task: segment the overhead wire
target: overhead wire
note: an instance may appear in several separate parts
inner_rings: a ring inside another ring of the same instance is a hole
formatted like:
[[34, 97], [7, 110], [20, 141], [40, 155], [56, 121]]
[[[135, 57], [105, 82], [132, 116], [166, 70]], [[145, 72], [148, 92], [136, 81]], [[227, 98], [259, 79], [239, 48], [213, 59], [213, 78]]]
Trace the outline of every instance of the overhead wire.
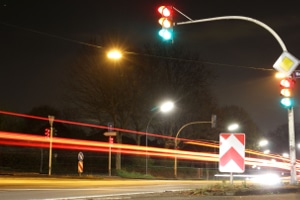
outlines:
[[[201, 63], [203, 64], [214, 65], [232, 67], [248, 69], [256, 70], [271, 71], [275, 71], [272, 69], [266, 68], [262, 68], [249, 66], [237, 65], [221, 63], [209, 61], [201, 60], [188, 59], [171, 57], [155, 55], [153, 54], [149, 54], [131, 51], [125, 51], [122, 53], [130, 55], [137, 55], [151, 57], [165, 59], [178, 61], [189, 62]], [[45, 36], [54, 38], [70, 42], [75, 43], [86, 46], [99, 49], [105, 49], [105, 47], [98, 45], [85, 42], [73, 39], [68, 38], [61, 36], [48, 33], [32, 29], [19, 26], [7, 23], [1, 22], [0, 23], [2, 25], [17, 29], [22, 29], [22, 30], [38, 34]]]

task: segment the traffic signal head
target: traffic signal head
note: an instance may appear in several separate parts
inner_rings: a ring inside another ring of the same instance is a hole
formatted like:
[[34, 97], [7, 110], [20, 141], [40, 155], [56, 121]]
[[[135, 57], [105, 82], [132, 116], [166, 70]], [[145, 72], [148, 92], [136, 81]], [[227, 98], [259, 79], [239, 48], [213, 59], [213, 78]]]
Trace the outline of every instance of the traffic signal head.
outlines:
[[49, 128], [45, 128], [45, 133], [44, 133], [46, 137], [50, 137], [50, 129]]
[[280, 81], [280, 95], [283, 96], [283, 97], [280, 102], [283, 107], [287, 108], [291, 108], [293, 105], [294, 104], [293, 99], [293, 89], [295, 84], [295, 80], [291, 78], [285, 78], [281, 80]]
[[158, 11], [161, 15], [161, 17], [158, 22], [161, 24], [162, 28], [159, 32], [159, 35], [165, 40], [171, 40], [173, 37], [173, 7], [171, 6], [160, 6], [158, 9]]
[[290, 108], [293, 107], [294, 103], [293, 99], [291, 98], [285, 98], [287, 97], [283, 98], [280, 100], [281, 105], [286, 108]]

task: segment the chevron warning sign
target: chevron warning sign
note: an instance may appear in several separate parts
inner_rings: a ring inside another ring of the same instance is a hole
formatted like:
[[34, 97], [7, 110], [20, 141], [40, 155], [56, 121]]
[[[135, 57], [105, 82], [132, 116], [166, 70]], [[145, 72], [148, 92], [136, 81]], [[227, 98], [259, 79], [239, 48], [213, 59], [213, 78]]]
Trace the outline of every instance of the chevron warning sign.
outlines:
[[240, 173], [244, 172], [245, 168], [244, 159], [245, 161], [245, 134], [243, 133], [221, 133], [220, 135], [219, 162], [219, 171], [222, 172], [233, 172]]

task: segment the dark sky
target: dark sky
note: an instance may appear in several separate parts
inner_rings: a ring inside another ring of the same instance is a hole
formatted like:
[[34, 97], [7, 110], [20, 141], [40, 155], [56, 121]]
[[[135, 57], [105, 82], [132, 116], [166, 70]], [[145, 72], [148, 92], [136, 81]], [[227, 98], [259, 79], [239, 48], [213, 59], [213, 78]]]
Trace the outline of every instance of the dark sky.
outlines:
[[[0, 0], [0, 96], [0, 106], [9, 111], [22, 112], [28, 112], [32, 107], [45, 104], [58, 105], [62, 94], [66, 92], [62, 86], [66, 73], [66, 67], [74, 57], [82, 45], [50, 36], [55, 35], [77, 41], [88, 42], [94, 37], [114, 31], [119, 32], [125, 41], [141, 46], [149, 42], [160, 40], [157, 33], [160, 28], [157, 22], [159, 15], [156, 10], [159, 5], [167, 4], [172, 5], [186, 15], [193, 19], [199, 19], [234, 15], [251, 17], [268, 25], [281, 37], [290, 53], [300, 59], [300, 16], [299, 7], [296, 0], [274, 1], [269, 0], [261, 1], [253, 0], [249, 1], [233, 0], [184, 0], [178, 1], [130, 0], [123, 1], [113, 0], [56, 0], [34, 1]], [[276, 60], [282, 52], [281, 47], [272, 35], [263, 28], [251, 22], [239, 20], [224, 20], [218, 21], [176, 26], [174, 42], [179, 43], [199, 53], [200, 56], [219, 78], [214, 85], [213, 89], [218, 98], [219, 105], [237, 105], [243, 107], [252, 117], [259, 126], [264, 134], [287, 122], [287, 111], [279, 105], [279, 81], [274, 78], [275, 71], [272, 67]], [[300, 122], [299, 106], [295, 105], [295, 121]], [[179, 22], [188, 21], [177, 12], [175, 18]], [[29, 30], [50, 34], [47, 36]], [[295, 99], [299, 99], [300, 92]]]

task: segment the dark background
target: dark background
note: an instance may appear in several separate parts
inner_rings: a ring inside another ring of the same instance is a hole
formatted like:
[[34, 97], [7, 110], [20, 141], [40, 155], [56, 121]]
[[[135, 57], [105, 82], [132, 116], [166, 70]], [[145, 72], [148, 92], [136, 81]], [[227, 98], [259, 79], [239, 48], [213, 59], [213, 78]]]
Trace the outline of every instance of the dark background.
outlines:
[[[193, 19], [199, 19], [235, 15], [251, 17], [267, 24], [279, 35], [286, 45], [289, 52], [300, 58], [300, 13], [297, 1], [263, 1], [217, 0], [201, 1], [197, 0], [173, 1], [156, 1], [128, 0], [124, 1], [110, 0], [94, 0], [32, 1], [0, 0], [0, 106], [5, 110], [24, 113], [30, 111], [33, 107], [46, 104], [60, 106], [62, 96], [66, 91], [63, 84], [64, 80], [68, 78], [66, 73], [67, 67], [82, 46], [81, 42], [89, 43], [91, 39], [101, 35], [107, 35], [111, 32], [118, 32], [123, 40], [140, 47], [147, 43], [156, 42], [161, 40], [157, 34], [160, 27], [158, 23], [159, 15], [156, 8], [161, 5], [172, 5], [186, 15]], [[273, 65], [282, 52], [281, 47], [273, 36], [265, 29], [251, 22], [240, 20], [223, 20], [187, 25], [179, 25], [174, 28], [175, 36], [174, 42], [181, 44], [194, 51], [198, 52], [206, 65], [214, 71], [218, 78], [213, 85], [213, 90], [217, 97], [220, 105], [235, 105], [243, 107], [251, 116], [265, 135], [270, 131], [287, 122], [287, 111], [279, 105], [279, 81], [274, 78], [275, 72]], [[296, 86], [295, 122], [299, 122], [299, 107], [297, 102], [299, 98], [298, 86]], [[177, 22], [188, 21], [181, 15], [175, 12], [175, 18]], [[63, 38], [74, 40], [74, 42], [68, 41]]]

